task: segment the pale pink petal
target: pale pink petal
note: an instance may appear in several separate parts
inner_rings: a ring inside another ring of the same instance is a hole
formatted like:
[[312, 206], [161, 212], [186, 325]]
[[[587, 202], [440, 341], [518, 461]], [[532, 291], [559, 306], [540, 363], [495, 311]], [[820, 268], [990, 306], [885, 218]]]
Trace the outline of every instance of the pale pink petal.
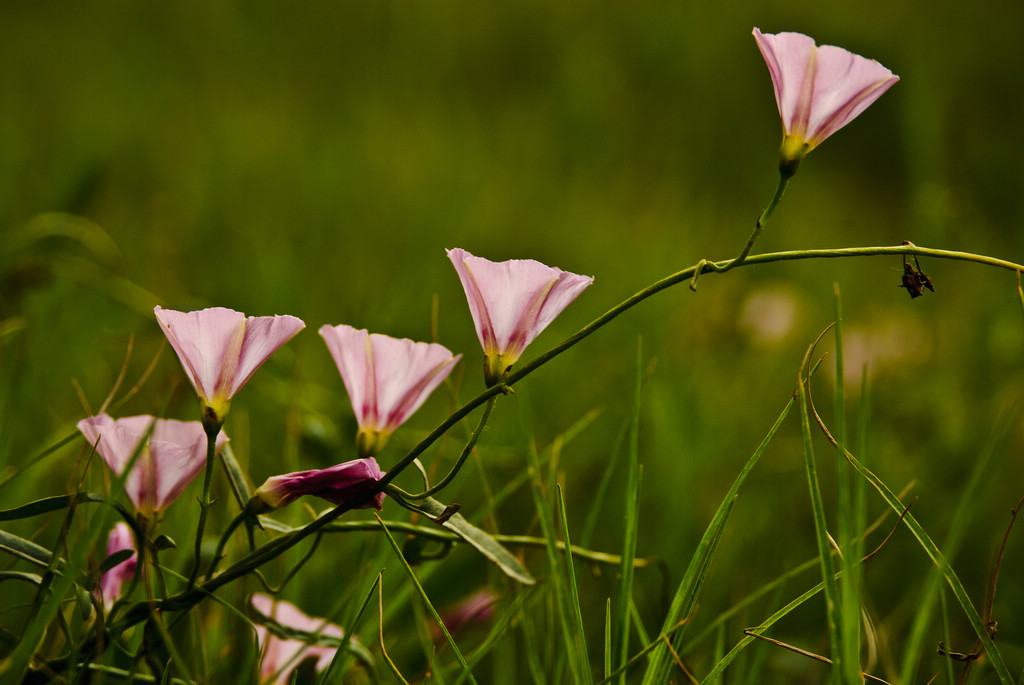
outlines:
[[406, 420], [422, 405], [426, 398], [447, 376], [461, 355], [455, 356], [440, 344], [416, 342], [368, 332], [344, 325], [321, 327], [320, 332], [340, 372], [361, 430], [375, 430], [387, 435]]
[[835, 46], [816, 46], [812, 38], [798, 33], [763, 34], [756, 27], [752, 32], [769, 69], [785, 134], [795, 136], [812, 149], [862, 112], [899, 79], [881, 64]]
[[[78, 427], [115, 474], [121, 475], [131, 460], [144, 436], [152, 429], [147, 445], [137, 454], [132, 470], [125, 479], [124, 485], [126, 493], [138, 511], [148, 514], [163, 509], [176, 499], [187, 486], [205, 466], [207, 438], [201, 423], [156, 419], [151, 416], [124, 417], [115, 421], [105, 414], [80, 421]], [[216, 440], [218, 451], [228, 439], [222, 431]]]
[[134, 551], [134, 537], [130, 528], [124, 521], [116, 523], [109, 535], [106, 550], [107, 558], [123, 550], [132, 550], [133, 554], [127, 559], [109, 569], [102, 575], [99, 585], [99, 593], [104, 605], [108, 610], [121, 595], [123, 584], [131, 580], [135, 573], [137, 567], [138, 555]]
[[451, 249], [448, 254], [464, 286], [481, 344], [486, 354], [501, 353], [514, 361], [531, 342], [593, 281], [592, 277], [582, 276], [544, 265], [534, 260], [514, 260], [494, 262], [474, 256], [461, 249]]
[[376, 426], [378, 422], [373, 372], [372, 349], [367, 331], [344, 325], [334, 326], [324, 325], [319, 330], [338, 369], [348, 394], [359, 428]]
[[305, 327], [305, 323], [296, 317], [285, 315], [262, 317], [248, 317], [247, 324], [239, 361], [235, 375], [230, 387], [229, 397], [233, 396], [249, 379], [258, 368], [275, 352]]
[[813, 101], [807, 129], [811, 140], [817, 144], [848, 123], [862, 112], [898, 81], [898, 77], [876, 61], [863, 58], [838, 47], [825, 45], [818, 49]]
[[814, 40], [808, 36], [799, 33], [787, 32], [776, 34], [763, 34], [755, 27], [753, 34], [770, 72], [777, 103], [785, 133], [789, 133], [792, 129], [800, 98], [808, 72], [808, 63], [816, 48]]
[[[207, 448], [207, 437], [201, 424], [195, 421], [185, 422], [174, 420], [159, 420], [149, 445], [155, 472], [155, 510], [161, 510], [179, 497], [184, 490], [205, 468]], [[215, 449], [218, 453], [229, 439], [221, 430], [217, 437]]]
[[154, 310], [157, 319], [168, 340], [177, 354], [198, 395], [207, 402], [216, 396], [224, 365], [229, 365], [233, 371], [237, 368], [238, 358], [231, 359], [229, 353], [236, 348], [239, 332], [244, 333], [246, 318], [244, 314], [225, 308], [210, 308], [198, 311], [184, 312], [163, 309], [158, 306]]
[[[384, 475], [375, 459], [371, 457], [347, 462], [325, 469], [296, 472], [268, 478], [256, 491], [253, 498], [259, 498], [267, 507], [274, 508], [285, 506], [303, 495], [313, 495], [324, 499], [337, 506], [345, 504], [354, 498], [371, 490]], [[356, 508], [382, 508], [384, 493], [379, 491], [372, 499]]]
[[[316, 670], [321, 671], [329, 665], [337, 649], [326, 645], [312, 646], [297, 639], [282, 639], [274, 635], [264, 626], [257, 624], [255, 627], [262, 657], [260, 671], [261, 681], [265, 681], [274, 674], [285, 669], [274, 681], [274, 685], [287, 683], [292, 670], [304, 660], [313, 657], [317, 659]], [[344, 632], [340, 627], [325, 620], [309, 616], [290, 603], [282, 600], [275, 600], [266, 594], [256, 593], [251, 598], [252, 605], [258, 612], [284, 626], [296, 630], [340, 639], [344, 637]]]
[[399, 339], [373, 333], [370, 337], [373, 350], [374, 379], [376, 390], [378, 429], [386, 433], [391, 432], [408, 419], [424, 402], [431, 392], [441, 384], [462, 355], [455, 356], [443, 346], [434, 343], [414, 342], [408, 339]]
[[132, 417], [130, 424], [123, 419], [116, 423], [107, 413], [81, 420], [77, 424], [78, 429], [82, 432], [90, 446], [95, 446], [96, 450], [114, 473], [119, 474], [123, 471], [149, 426], [156, 420], [151, 416]]

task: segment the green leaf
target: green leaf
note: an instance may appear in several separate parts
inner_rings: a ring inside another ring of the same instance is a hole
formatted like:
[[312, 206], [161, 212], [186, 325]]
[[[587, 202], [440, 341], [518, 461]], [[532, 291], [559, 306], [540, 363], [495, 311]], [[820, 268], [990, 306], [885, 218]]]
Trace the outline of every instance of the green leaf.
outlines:
[[4, 531], [0, 530], [0, 550], [26, 561], [44, 567], [50, 564], [52, 557], [51, 552], [35, 543]]
[[[451, 531], [476, 549], [509, 577], [524, 585], [532, 585], [537, 581], [512, 553], [499, 543], [488, 533], [468, 522], [461, 514], [456, 512], [440, 525]], [[409, 502], [408, 505], [434, 519], [441, 517], [449, 507], [433, 498], [428, 497], [419, 502]]]
[[11, 509], [0, 510], [0, 521], [14, 520], [31, 517], [63, 509], [75, 504], [84, 503], [95, 503], [104, 501], [104, 497], [98, 494], [85, 492], [81, 492], [71, 495], [64, 495], [45, 498]]

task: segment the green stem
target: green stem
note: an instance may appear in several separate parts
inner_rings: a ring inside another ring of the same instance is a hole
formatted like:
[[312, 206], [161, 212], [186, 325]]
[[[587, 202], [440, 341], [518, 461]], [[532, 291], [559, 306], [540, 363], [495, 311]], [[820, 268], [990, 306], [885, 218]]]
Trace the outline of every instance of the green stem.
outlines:
[[194, 547], [194, 553], [195, 559], [193, 569], [189, 577], [188, 590], [192, 589], [199, 574], [201, 563], [201, 550], [208, 511], [211, 505], [212, 476], [216, 450], [216, 441], [221, 429], [221, 422], [203, 420], [203, 427], [207, 437], [207, 452], [202, 499], [200, 503], [201, 507]]
[[206, 580], [209, 580], [213, 575], [222, 557], [224, 548], [236, 528], [251, 515], [248, 511], [243, 510], [232, 520], [221, 537], [214, 556], [206, 575]]
[[421, 500], [431, 496], [446, 487], [457, 474], [475, 446], [482, 432], [497, 401], [497, 395], [492, 395], [485, 404], [483, 413], [478, 424], [472, 433], [458, 460], [446, 476], [435, 485], [422, 492], [414, 494], [408, 493], [396, 486], [392, 486], [400, 496], [408, 500]]

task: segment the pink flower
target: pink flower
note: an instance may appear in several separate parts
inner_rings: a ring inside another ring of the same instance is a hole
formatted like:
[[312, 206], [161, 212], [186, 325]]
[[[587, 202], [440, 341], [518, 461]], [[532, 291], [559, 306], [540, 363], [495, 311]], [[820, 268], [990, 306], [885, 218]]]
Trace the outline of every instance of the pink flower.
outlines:
[[[370, 490], [384, 475], [374, 458], [364, 458], [343, 463], [326, 469], [302, 471], [268, 478], [256, 491], [250, 509], [257, 513], [264, 510], [284, 507], [302, 495], [312, 495], [320, 497], [338, 506]], [[385, 493], [379, 492], [370, 500], [356, 508], [381, 508]]]
[[122, 586], [134, 576], [137, 567], [138, 557], [134, 545], [134, 539], [131, 529], [125, 522], [121, 521], [116, 524], [109, 534], [106, 550], [106, 554], [108, 558], [118, 552], [129, 549], [133, 552], [130, 557], [108, 569], [101, 577], [98, 592], [107, 612], [122, 593]]
[[[142, 447], [125, 482], [126, 493], [139, 512], [147, 517], [164, 509], [179, 496], [206, 464], [207, 436], [201, 423], [158, 419], [147, 415], [121, 418], [116, 421], [106, 414], [80, 420], [77, 426], [115, 474], [121, 475], [135, 454], [142, 439], [153, 425], [148, 442]], [[227, 436], [220, 432], [215, 443], [218, 450], [227, 442]]]
[[324, 339], [341, 375], [358, 423], [357, 450], [361, 457], [374, 456], [380, 452], [390, 434], [419, 408], [431, 392], [446, 378], [462, 354], [454, 356], [442, 345], [394, 338], [343, 325], [333, 327], [324, 325], [319, 332]]
[[861, 113], [900, 78], [876, 61], [867, 59], [835, 46], [817, 46], [812, 38], [798, 33], [763, 34], [755, 27], [753, 35], [770, 71], [784, 132], [784, 140], [780, 151], [783, 174], [792, 175], [806, 154]]
[[474, 256], [459, 248], [446, 251], [456, 269], [465, 291], [478, 336], [485, 355], [485, 379], [488, 387], [500, 381], [530, 343], [593, 281], [592, 277], [582, 276], [550, 267], [533, 260], [511, 260], [498, 263]]
[[[261, 651], [260, 682], [282, 685], [288, 683], [290, 674], [304, 659], [316, 658], [316, 672], [328, 668], [338, 647], [310, 644], [298, 639], [287, 639], [276, 636], [263, 625], [256, 624], [255, 628]], [[267, 594], [257, 593], [250, 598], [255, 609], [284, 628], [340, 640], [344, 638], [344, 632], [341, 628], [322, 619], [310, 617], [289, 602], [274, 599]]]
[[160, 325], [179, 358], [200, 399], [203, 421], [216, 426], [223, 422], [233, 396], [274, 352], [306, 326], [300, 319], [290, 316], [247, 317], [242, 313], [223, 308], [211, 308], [187, 313], [163, 309], [157, 305], [154, 311]]

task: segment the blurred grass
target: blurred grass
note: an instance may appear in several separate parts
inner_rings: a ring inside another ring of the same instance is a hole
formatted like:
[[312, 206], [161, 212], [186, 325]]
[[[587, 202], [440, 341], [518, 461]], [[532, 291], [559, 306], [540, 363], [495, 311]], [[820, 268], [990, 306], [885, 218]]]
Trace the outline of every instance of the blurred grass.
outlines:
[[[459, 284], [442, 250], [456, 245], [495, 260], [526, 256], [597, 278], [595, 283], [526, 353], [529, 358], [652, 280], [706, 258], [735, 254], [774, 187], [779, 126], [768, 75], [749, 30], [797, 30], [879, 60], [902, 78], [894, 89], [806, 160], [756, 250], [912, 242], [1024, 260], [1023, 90], [1022, 6], [1004, 1], [974, 12], [904, 0], [871, 0], [851, 6], [743, 2], [717, 6], [663, 1], [616, 4], [520, 2], [242, 4], [10, 1], [0, 8], [0, 429], [0, 463], [10, 472], [70, 431], [83, 412], [72, 378], [95, 410], [112, 387], [132, 332], [136, 337], [127, 384], [135, 383], [162, 345], [151, 307], [229, 306], [253, 314], [289, 313], [310, 327], [272, 360], [235, 401], [227, 429], [257, 485], [267, 475], [349, 459], [354, 426], [341, 382], [315, 331], [320, 325], [345, 323], [392, 335], [429, 339], [431, 297], [438, 294], [440, 343], [465, 354], [462, 398], [480, 388], [477, 344]], [[679, 287], [646, 303], [528, 379], [534, 437], [541, 447], [594, 407], [603, 414], [559, 456], [570, 529], [579, 530], [619, 429], [631, 410], [633, 345], [640, 334], [654, 369], [645, 383], [640, 446], [645, 475], [637, 553], [665, 555], [678, 579], [719, 500], [792, 391], [802, 350], [831, 319], [833, 281], [844, 294], [847, 369], [858, 379], [863, 361], [872, 368], [872, 464], [895, 491], [916, 478], [914, 515], [940, 540], [966, 475], [1004, 406], [1018, 407], [962, 549], [957, 572], [980, 602], [993, 554], [1023, 480], [1019, 412], [1023, 329], [1011, 276], [960, 263], [923, 263], [938, 292], [911, 302], [898, 288], [901, 264], [871, 259], [774, 265], [703, 278], [697, 295]], [[799, 430], [785, 426], [740, 496], [701, 601], [707, 617], [813, 553], [813, 528], [802, 483]], [[904, 534], [866, 568], [866, 594], [892, 637], [911, 624], [913, 585], [927, 570], [926, 560]], [[171, 352], [165, 349], [152, 378], [119, 412], [195, 416], [195, 400]], [[488, 477], [497, 483], [525, 467], [520, 422], [513, 397], [502, 400], [480, 447]], [[60, 492], [75, 451], [64, 449], [11, 482], [4, 497]], [[1024, 644], [1024, 590], [1008, 566], [999, 589], [1000, 641]], [[439, 392], [393, 439], [382, 466], [441, 420], [448, 402]], [[588, 636], [601, 635], [600, 599], [614, 591], [614, 579], [579, 576]], [[607, 502], [592, 545], [614, 551], [622, 537], [619, 497]], [[354, 579], [385, 553], [381, 542], [351, 538], [343, 542]], [[498, 512], [503, 533], [529, 527], [529, 493], [521, 492]], [[659, 593], [638, 575], [638, 604], [651, 632], [660, 624]], [[458, 549], [438, 576], [488, 574], [472, 554]], [[468, 510], [482, 502], [469, 469], [456, 495]], [[316, 598], [331, 582], [312, 572], [295, 599]], [[821, 611], [807, 609], [806, 624], [783, 622], [804, 639], [820, 627]], [[192, 513], [182, 503], [170, 510], [166, 527], [186, 529]], [[969, 639], [965, 624], [952, 620], [953, 638]], [[427, 592], [452, 593], [427, 576]], [[96, 463], [89, 472], [97, 490], [103, 481]], [[869, 498], [869, 519], [885, 507]]]

